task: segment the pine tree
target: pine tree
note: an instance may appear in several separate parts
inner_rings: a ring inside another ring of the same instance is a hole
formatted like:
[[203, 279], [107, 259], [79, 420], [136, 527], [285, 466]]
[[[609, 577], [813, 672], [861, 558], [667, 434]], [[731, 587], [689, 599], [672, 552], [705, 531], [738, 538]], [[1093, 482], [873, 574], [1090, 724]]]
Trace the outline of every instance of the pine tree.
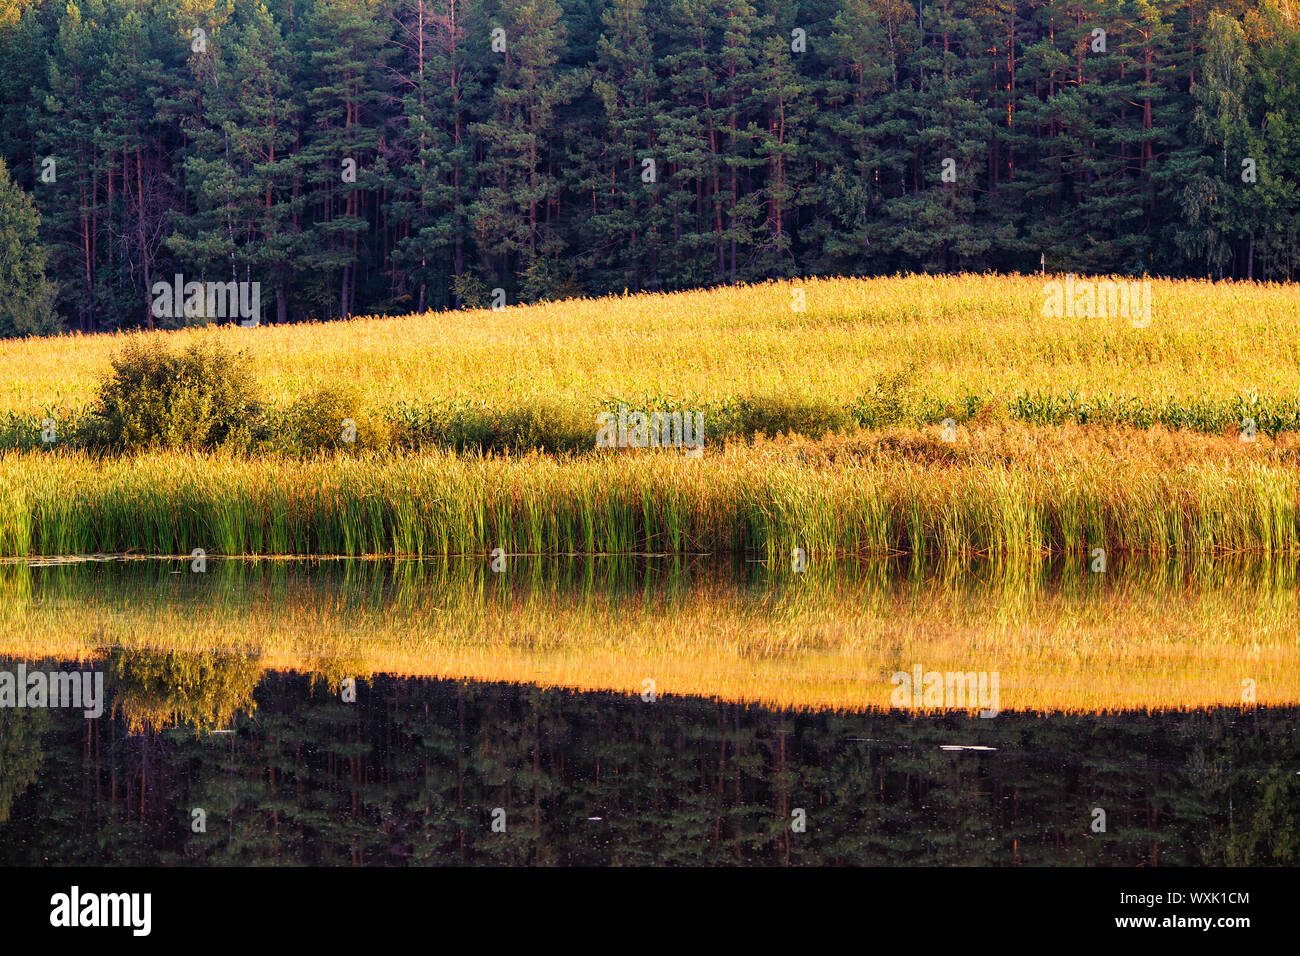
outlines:
[[553, 159], [558, 145], [556, 109], [574, 97], [588, 79], [583, 72], [565, 72], [559, 65], [566, 34], [557, 0], [521, 0], [504, 5], [493, 27], [505, 48], [493, 54], [499, 61], [488, 117], [471, 128], [483, 146], [480, 176], [483, 185], [470, 209], [481, 251], [502, 283], [515, 284], [525, 301], [547, 297], [563, 280], [563, 241], [553, 224], [559, 213], [561, 175]]
[[106, 32], [103, 64], [98, 83], [97, 105], [100, 112], [96, 141], [105, 180], [106, 280], [112, 286], [112, 299], [120, 308], [114, 324], [129, 325], [139, 322], [153, 328], [150, 289], [156, 278], [175, 198], [166, 163], [170, 145], [167, 132], [157, 121], [153, 108], [166, 83], [164, 63], [154, 55], [159, 34], [141, 9], [129, 8]]
[[465, 304], [458, 290], [468, 265], [469, 209], [474, 181], [470, 118], [481, 97], [480, 66], [471, 56], [470, 25], [482, 32], [485, 24], [475, 23], [476, 13], [465, 0], [412, 0], [399, 14], [398, 43], [404, 55], [399, 71], [406, 128], [396, 147], [402, 171], [401, 185], [391, 206], [395, 218], [404, 230], [397, 255], [415, 289], [415, 308]]
[[911, 192], [888, 203], [888, 213], [900, 224], [895, 247], [926, 268], [942, 270], [982, 267], [992, 243], [975, 221], [978, 196], [983, 182], [992, 130], [986, 115], [974, 98], [976, 87], [974, 71], [978, 58], [979, 37], [971, 20], [961, 17], [960, 0], [943, 0], [939, 5], [922, 8], [921, 31], [923, 41], [912, 57], [915, 87], [909, 102], [914, 125], [904, 137], [912, 154]]
[[724, 133], [724, 194], [720, 199], [727, 223], [723, 235], [726, 279], [732, 283], [763, 277], [762, 264], [750, 262], [750, 255], [763, 239], [763, 201], [756, 182], [756, 172], [765, 165], [765, 158], [756, 152], [761, 134], [757, 121], [759, 114], [756, 91], [762, 83], [758, 67], [763, 41], [775, 30], [772, 16], [760, 16], [749, 0], [726, 0], [724, 7], [723, 32], [719, 60], [719, 116]]
[[724, 101], [719, 91], [717, 38], [722, 31], [722, 10], [710, 0], [667, 0], [660, 46], [663, 51], [660, 57], [667, 107], [658, 118], [658, 141], [668, 167], [665, 216], [670, 224], [675, 264], [669, 287], [682, 287], [723, 282], [727, 276], [724, 237], [724, 208], [722, 202], [722, 178], [725, 167]]
[[[1259, 272], [1263, 278], [1293, 280], [1300, 265], [1300, 184], [1290, 171], [1300, 169], [1300, 20], [1274, 3], [1266, 1], [1257, 13], [1247, 18], [1248, 38], [1255, 52], [1250, 61], [1254, 82], [1254, 125], [1262, 142], [1257, 160], [1258, 172], [1252, 204], [1254, 236], [1258, 242]], [[1247, 278], [1254, 278], [1256, 254], [1247, 253]]]
[[762, 225], [756, 239], [751, 275], [786, 277], [801, 274], [794, 241], [802, 210], [816, 203], [816, 191], [804, 185], [813, 182], [811, 145], [814, 86], [800, 72], [798, 65], [807, 53], [807, 29], [796, 45], [788, 25], [799, 21], [794, 9], [776, 0], [761, 21], [768, 36], [760, 44], [761, 50], [756, 66], [755, 109], [759, 117], [754, 156], [765, 160], [758, 196], [763, 208]]
[[32, 123], [36, 113], [31, 107], [34, 99], [41, 94], [59, 11], [49, 4], [18, 4], [7, 0], [12, 5], [0, 7], [0, 52], [0, 157], [8, 157], [12, 165], [10, 174], [27, 189], [37, 181], [36, 131]]
[[[99, 28], [82, 20], [81, 5], [69, 2], [60, 22], [49, 61], [45, 95], [33, 100], [31, 126], [36, 132], [36, 150], [43, 175], [48, 169], [48, 180], [42, 177], [36, 199], [47, 211], [42, 228], [51, 248], [50, 264], [56, 275], [75, 277], [70, 304], [82, 332], [100, 328], [95, 292], [98, 261], [97, 248], [101, 200], [97, 178], [98, 154], [94, 137], [101, 118], [93, 97], [103, 46]], [[89, 0], [87, 6], [92, 18], [104, 14], [99, 0]]]
[[660, 145], [657, 118], [664, 104], [659, 99], [652, 38], [649, 29], [646, 0], [615, 0], [605, 12], [593, 76], [593, 89], [601, 104], [600, 123], [586, 131], [585, 144], [593, 155], [586, 178], [579, 182], [578, 189], [590, 197], [590, 216], [584, 215], [580, 231], [584, 248], [584, 262], [596, 270], [604, 287], [638, 290], [660, 286], [661, 232], [666, 225], [662, 178], [669, 176], [669, 164]]
[[60, 324], [53, 310], [55, 289], [43, 274], [49, 253], [38, 239], [40, 217], [32, 201], [13, 180], [4, 161], [0, 158], [0, 337], [49, 334], [59, 331]]
[[1242, 181], [1242, 159], [1261, 154], [1250, 143], [1254, 139], [1247, 113], [1249, 71], [1246, 62], [1245, 39], [1240, 23], [1228, 16], [1211, 15], [1200, 79], [1194, 91], [1195, 102], [1194, 127], [1199, 142], [1211, 152], [1185, 189], [1185, 217], [1188, 228], [1180, 233], [1184, 251], [1202, 261], [1207, 275], [1221, 277], [1232, 261], [1235, 243], [1240, 240], [1253, 197]]
[[827, 85], [828, 109], [818, 116], [828, 171], [819, 189], [831, 223], [822, 245], [821, 269], [854, 273], [888, 270], [892, 262], [891, 245], [895, 230], [886, 213], [886, 203], [905, 194], [910, 156], [902, 140], [909, 121], [905, 115], [904, 64], [916, 45], [915, 10], [902, 0], [847, 0], [835, 14], [828, 39], [831, 77]]
[[186, 162], [187, 182], [195, 197], [196, 212], [179, 220], [168, 246], [187, 264], [216, 280], [267, 282], [276, 292], [276, 321], [285, 321], [303, 244], [298, 222], [300, 214], [298, 160], [294, 150], [302, 135], [300, 125], [301, 109], [290, 80], [292, 65], [289, 50], [267, 9], [259, 5], [241, 10], [239, 18], [214, 36], [216, 61], [212, 81], [201, 101], [201, 117], [192, 130], [193, 149]]
[[[310, 13], [307, 45], [312, 76], [305, 100], [314, 121], [300, 157], [308, 190], [306, 198], [310, 222], [304, 226], [302, 265], [337, 281], [337, 315], [345, 317], [352, 315], [359, 289], [369, 278], [370, 255], [364, 244], [373, 229], [376, 206], [374, 169], [384, 134], [382, 117], [390, 81], [384, 67], [395, 52], [389, 41], [388, 17], [381, 0], [319, 0]], [[316, 300], [321, 307], [329, 304], [326, 288], [319, 288]]]

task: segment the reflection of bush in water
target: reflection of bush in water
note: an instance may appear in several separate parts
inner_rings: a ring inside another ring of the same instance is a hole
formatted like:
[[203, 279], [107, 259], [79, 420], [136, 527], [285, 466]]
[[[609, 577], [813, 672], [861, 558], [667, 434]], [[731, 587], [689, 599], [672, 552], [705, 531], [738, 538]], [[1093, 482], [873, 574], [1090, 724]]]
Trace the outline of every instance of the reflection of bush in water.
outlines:
[[371, 671], [359, 654], [350, 654], [314, 658], [306, 661], [303, 669], [308, 676], [310, 693], [315, 694], [320, 692], [326, 695], [337, 695], [341, 693], [343, 679], [353, 678], [359, 688], [362, 681], [371, 677]]
[[116, 704], [126, 721], [131, 733], [182, 725], [193, 726], [197, 733], [230, 725], [238, 709], [252, 711], [256, 706], [253, 693], [261, 678], [262, 668], [256, 656], [218, 655], [207, 652], [167, 652], [148, 650], [118, 650], [111, 655], [109, 670], [114, 682]]
[[16, 710], [3, 707], [0, 711], [0, 824], [8, 821], [12, 806], [18, 795], [37, 779], [43, 756], [40, 736], [49, 728], [50, 720], [48, 711], [42, 708]]

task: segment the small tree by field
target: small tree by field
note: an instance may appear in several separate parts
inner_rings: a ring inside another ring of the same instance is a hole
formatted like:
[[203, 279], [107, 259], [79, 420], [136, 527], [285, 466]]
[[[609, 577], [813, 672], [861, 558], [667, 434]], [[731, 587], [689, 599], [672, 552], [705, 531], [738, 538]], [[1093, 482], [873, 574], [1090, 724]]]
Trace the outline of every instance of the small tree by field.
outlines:
[[224, 446], [246, 447], [262, 414], [254, 383], [241, 355], [229, 352], [213, 342], [199, 342], [174, 353], [157, 341], [149, 343], [132, 343], [112, 362], [112, 372], [99, 387], [94, 409], [99, 428], [91, 443], [124, 452], [164, 449], [211, 449]]
[[31, 199], [13, 180], [4, 161], [0, 158], [0, 337], [52, 334], [60, 330], [60, 324], [53, 310], [55, 287], [45, 277], [44, 272], [48, 251], [38, 240], [40, 217]]

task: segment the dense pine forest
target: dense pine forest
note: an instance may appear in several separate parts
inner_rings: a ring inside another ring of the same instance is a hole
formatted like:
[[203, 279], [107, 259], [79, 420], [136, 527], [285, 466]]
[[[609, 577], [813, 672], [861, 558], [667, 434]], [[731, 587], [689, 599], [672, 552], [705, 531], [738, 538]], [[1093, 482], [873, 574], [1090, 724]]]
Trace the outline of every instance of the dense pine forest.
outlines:
[[1050, 270], [1292, 280], [1300, 266], [1300, 26], [1291, 0], [942, 0], [918, 5], [900, 0], [267, 0], [0, 0], [0, 220], [0, 335], [168, 326], [150, 310], [154, 282], [185, 280], [260, 282], [265, 321], [293, 321], [704, 286], [794, 276], [912, 271]]

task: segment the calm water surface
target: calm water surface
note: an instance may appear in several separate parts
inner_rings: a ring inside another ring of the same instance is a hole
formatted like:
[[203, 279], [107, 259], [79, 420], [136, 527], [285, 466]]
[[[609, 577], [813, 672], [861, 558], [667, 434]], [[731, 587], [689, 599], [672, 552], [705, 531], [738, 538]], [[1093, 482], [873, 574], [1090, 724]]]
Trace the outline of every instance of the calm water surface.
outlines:
[[[67, 708], [0, 708], [0, 864], [792, 864], [1048, 865], [1294, 864], [1300, 857], [1300, 707], [1288, 680], [1296, 661], [1294, 569], [1117, 567], [1101, 582], [1068, 565], [1033, 569], [857, 567], [800, 580], [758, 566], [647, 561], [514, 564], [511, 578], [473, 567], [383, 562], [214, 563], [200, 576], [182, 561], [0, 566], [0, 670], [92, 670], [104, 674], [107, 702], [100, 720]], [[963, 708], [916, 711], [889, 707], [889, 673], [911, 665], [998, 668], [1005, 676], [1002, 711], [989, 720]], [[1255, 682], [1256, 704], [1238, 703], [1243, 676]], [[1036, 682], [1035, 707], [1014, 707]]]

